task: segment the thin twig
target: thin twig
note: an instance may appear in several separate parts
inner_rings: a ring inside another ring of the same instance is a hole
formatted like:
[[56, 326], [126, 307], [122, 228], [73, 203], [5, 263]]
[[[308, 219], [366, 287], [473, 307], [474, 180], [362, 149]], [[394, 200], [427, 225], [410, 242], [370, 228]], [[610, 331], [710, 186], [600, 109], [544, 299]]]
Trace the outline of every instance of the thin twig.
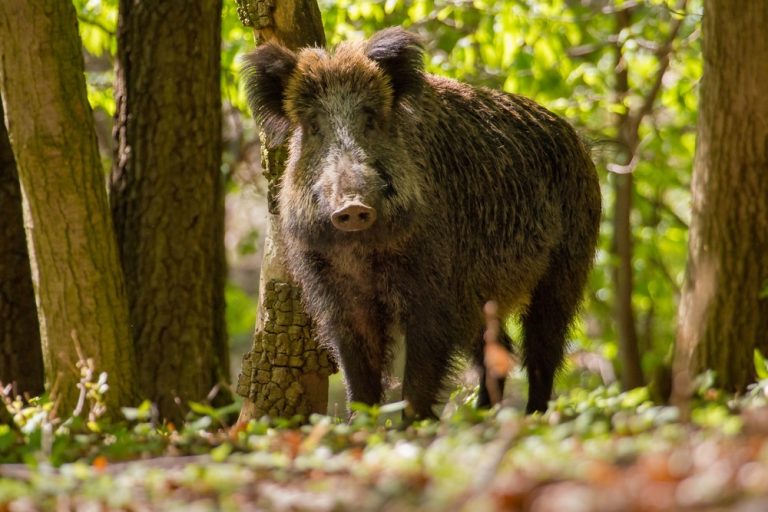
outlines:
[[[671, 62], [671, 56], [673, 43], [676, 39], [685, 18], [684, 16], [674, 20], [669, 35], [659, 48], [656, 54], [659, 59], [659, 66], [654, 76], [653, 85], [644, 98], [641, 106], [634, 115], [630, 115], [628, 122], [634, 134], [635, 146], [638, 142], [637, 133], [641, 122], [652, 110], [656, 99], [661, 89], [663, 83], [663, 79], [668, 69]], [[676, 11], [685, 12], [688, 0], [679, 0]], [[636, 146], [629, 149], [634, 153]]]

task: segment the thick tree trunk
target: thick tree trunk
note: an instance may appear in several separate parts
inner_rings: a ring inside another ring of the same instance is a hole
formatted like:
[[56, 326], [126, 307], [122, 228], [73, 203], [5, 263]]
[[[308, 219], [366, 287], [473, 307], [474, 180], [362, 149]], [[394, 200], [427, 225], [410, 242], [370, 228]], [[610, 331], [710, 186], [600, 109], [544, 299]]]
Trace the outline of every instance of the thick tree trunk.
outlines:
[[120, 0], [118, 51], [115, 86], [117, 105], [115, 134], [117, 148], [111, 183], [113, 214], [125, 273], [142, 393], [158, 404], [162, 415], [178, 421], [185, 414], [187, 400], [203, 400], [217, 384], [228, 381], [228, 361], [224, 309], [224, 287], [226, 267], [223, 249], [223, 211], [221, 163], [220, 43], [221, 0], [143, 2], [135, 0]]
[[690, 382], [690, 377], [708, 369], [716, 370], [718, 386], [741, 391], [754, 380], [753, 349], [768, 349], [768, 195], [768, 43], [764, 28], [768, 25], [768, 3], [764, 0], [745, 0], [741, 2], [705, 0], [703, 25], [704, 67], [701, 89], [697, 148], [692, 186], [693, 207], [689, 245], [690, 254], [685, 285], [682, 295], [675, 366], [675, 396], [685, 395], [690, 389], [681, 389]]
[[41, 394], [44, 388], [42, 356], [36, 308], [23, 222], [21, 195], [14, 157], [4, 122], [3, 108], [0, 102], [0, 384], [14, 383], [17, 393], [28, 393], [33, 396]]
[[54, 0], [3, 0], [0, 4], [0, 83], [9, 134], [16, 158], [20, 180], [33, 283], [36, 297], [48, 389], [56, 394], [59, 414], [67, 414], [77, 403], [80, 374], [77, 364], [81, 358], [91, 358], [97, 371], [108, 372], [110, 388], [105, 400], [113, 412], [135, 400], [135, 361], [128, 323], [127, 301], [108, 204], [104, 176], [97, 148], [92, 113], [87, 100], [82, 51], [78, 35], [75, 9], [71, 3]]
[[[270, 215], [260, 279], [260, 306], [252, 350], [244, 358], [237, 389], [238, 393], [246, 398], [240, 416], [242, 422], [267, 414], [274, 417], [288, 417], [298, 414], [306, 416], [314, 412], [326, 414], [328, 395], [328, 376], [333, 370], [327, 352], [316, 344], [312, 334], [311, 323], [300, 302], [300, 289], [292, 280], [285, 268], [279, 234], [279, 223], [275, 199], [279, 178], [283, 171], [285, 148], [264, 152], [262, 161], [269, 184], [269, 207]], [[239, 12], [243, 23], [254, 28], [257, 42], [275, 41], [293, 49], [308, 46], [323, 46], [325, 41], [319, 10], [315, 0], [279, 1], [273, 9], [268, 2], [241, 0]]]

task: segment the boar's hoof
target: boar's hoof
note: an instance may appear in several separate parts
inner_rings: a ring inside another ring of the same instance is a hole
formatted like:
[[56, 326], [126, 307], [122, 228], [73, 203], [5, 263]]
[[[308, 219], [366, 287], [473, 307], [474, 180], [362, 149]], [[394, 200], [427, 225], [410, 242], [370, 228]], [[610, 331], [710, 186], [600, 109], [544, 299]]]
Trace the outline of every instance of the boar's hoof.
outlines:
[[376, 210], [358, 201], [348, 203], [343, 207], [332, 213], [331, 220], [334, 226], [339, 230], [348, 232], [361, 231], [368, 229], [374, 224], [377, 216]]

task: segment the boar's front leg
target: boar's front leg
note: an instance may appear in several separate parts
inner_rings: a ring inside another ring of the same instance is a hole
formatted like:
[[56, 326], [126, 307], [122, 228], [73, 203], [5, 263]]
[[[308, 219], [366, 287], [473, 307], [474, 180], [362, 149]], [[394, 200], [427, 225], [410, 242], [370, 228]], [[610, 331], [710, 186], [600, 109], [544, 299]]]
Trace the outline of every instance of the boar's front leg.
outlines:
[[337, 341], [339, 351], [340, 363], [343, 369], [347, 390], [347, 402], [359, 402], [369, 405], [377, 404], [381, 401], [383, 393], [383, 374], [384, 370], [383, 359], [379, 353], [372, 351], [366, 342], [357, 334], [350, 331], [338, 336]]
[[317, 330], [320, 340], [332, 349], [344, 374], [348, 403], [353, 401], [372, 405], [381, 401], [383, 394], [383, 376], [391, 361], [391, 341], [387, 336], [390, 314], [371, 293], [361, 289], [346, 276], [336, 273], [325, 258], [314, 253], [306, 253], [293, 260], [303, 263], [293, 269], [302, 284], [305, 306], [316, 323]]
[[326, 317], [322, 323], [321, 329], [324, 337], [336, 348], [346, 383], [348, 402], [359, 402], [370, 405], [380, 402], [384, 393], [383, 379], [391, 360], [391, 344], [386, 335], [386, 323], [383, 318], [384, 313], [372, 302], [362, 301], [336, 313], [332, 318]]
[[417, 419], [436, 418], [433, 408], [445, 384], [446, 377], [450, 374], [455, 353], [462, 339], [467, 339], [470, 335], [466, 327], [456, 320], [461, 316], [442, 311], [425, 311], [424, 314], [412, 316], [405, 325], [406, 353], [403, 386], [403, 397], [410, 403], [406, 412], [406, 419]]

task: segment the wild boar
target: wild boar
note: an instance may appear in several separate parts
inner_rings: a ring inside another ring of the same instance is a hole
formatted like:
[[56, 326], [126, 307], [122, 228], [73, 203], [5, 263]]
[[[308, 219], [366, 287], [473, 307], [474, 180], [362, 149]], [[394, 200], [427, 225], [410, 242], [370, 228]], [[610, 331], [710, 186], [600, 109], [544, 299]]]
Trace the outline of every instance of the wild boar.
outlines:
[[[578, 309], [595, 252], [601, 211], [600, 184], [588, 150], [570, 125], [535, 102], [520, 96], [473, 86], [423, 72], [423, 49], [418, 37], [399, 28], [389, 28], [362, 42], [341, 43], [334, 51], [308, 47], [295, 53], [275, 44], [265, 44], [248, 55], [244, 72], [250, 104], [271, 145], [289, 139], [286, 168], [279, 185], [281, 229], [289, 269], [303, 288], [303, 298], [323, 341], [333, 350], [345, 374], [349, 400], [372, 404], [381, 400], [397, 332], [405, 335], [404, 395], [415, 417], [431, 417], [437, 397], [462, 353], [482, 368], [483, 304], [495, 299], [502, 317], [518, 314], [523, 328], [522, 354], [529, 381], [528, 412], [545, 410], [552, 391], [554, 376], [563, 359], [568, 329]], [[482, 379], [480, 405], [488, 406], [488, 394]]]

